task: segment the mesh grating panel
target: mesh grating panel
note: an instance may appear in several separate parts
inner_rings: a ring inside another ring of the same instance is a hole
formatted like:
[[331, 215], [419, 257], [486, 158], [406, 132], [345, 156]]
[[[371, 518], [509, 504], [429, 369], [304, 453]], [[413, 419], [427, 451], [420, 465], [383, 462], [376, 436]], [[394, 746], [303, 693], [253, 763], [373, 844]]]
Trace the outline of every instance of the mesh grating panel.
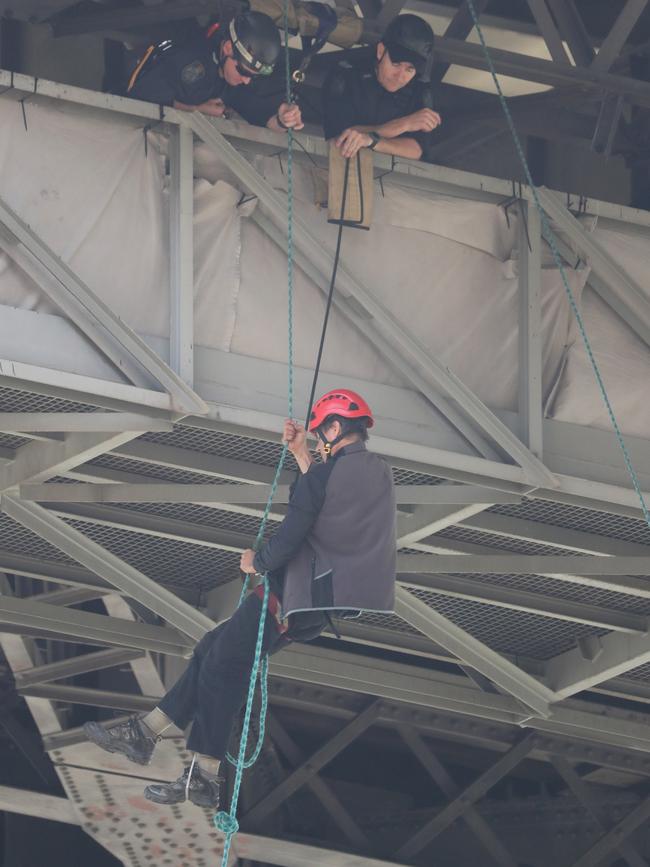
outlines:
[[631, 542], [650, 545], [650, 530], [644, 520], [625, 517], [580, 507], [541, 500], [524, 500], [520, 505], [503, 504], [492, 507], [487, 511], [501, 515], [530, 520]]
[[437, 534], [436, 538], [469, 543], [521, 554], [538, 555], [553, 555], [564, 554], [577, 557], [582, 556], [579, 552], [564, 549], [519, 539], [513, 539], [498, 535], [459, 526], [452, 526]]
[[95, 412], [98, 407], [64, 399], [0, 386], [0, 406], [3, 412]]
[[5, 515], [0, 513], [0, 549], [6, 552], [40, 558], [46, 561], [54, 561], [78, 565], [30, 530], [15, 522]]
[[[16, 449], [30, 442], [30, 440], [26, 438], [15, 435], [7, 434], [0, 434], [0, 448], [12, 449]], [[1, 409], [0, 411], [5, 411], [7, 410]]]
[[[193, 504], [180, 504], [125, 504], [119, 508], [158, 516], [237, 533], [255, 535], [259, 527], [260, 517], [238, 514]], [[276, 523], [273, 519], [269, 519], [270, 530], [274, 529]]]
[[606, 630], [515, 611], [487, 606], [480, 603], [446, 597], [423, 590], [415, 590], [414, 595], [494, 650], [541, 660], [549, 659], [575, 646], [577, 639], [589, 635], [606, 635]]
[[647, 663], [621, 675], [622, 678], [627, 679], [641, 681], [650, 681], [650, 663]]
[[133, 460], [108, 454], [103, 455], [84, 465], [86, 467], [90, 466], [118, 471], [131, 474], [136, 474], [167, 482], [185, 484], [217, 484], [221, 483], [228, 484], [228, 480], [224, 480], [201, 473]]
[[133, 533], [120, 529], [92, 524], [78, 520], [66, 520], [66, 522], [112, 553], [153, 579], [169, 585], [203, 592], [231, 580], [238, 575], [239, 555], [230, 552], [204, 548], [191, 544]]
[[368, 626], [372, 626], [401, 633], [406, 633], [414, 635], [422, 634], [416, 629], [396, 615], [376, 613], [367, 613], [352, 622]]

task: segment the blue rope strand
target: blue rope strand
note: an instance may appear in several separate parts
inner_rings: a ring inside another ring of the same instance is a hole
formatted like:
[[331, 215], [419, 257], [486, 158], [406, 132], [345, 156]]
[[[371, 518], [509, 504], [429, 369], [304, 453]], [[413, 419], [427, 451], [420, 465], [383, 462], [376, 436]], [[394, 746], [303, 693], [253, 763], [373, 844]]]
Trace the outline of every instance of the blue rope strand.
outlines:
[[549, 244], [555, 263], [558, 268], [572, 310], [576, 319], [583, 343], [596, 378], [602, 398], [606, 408], [619, 445], [622, 452], [626, 468], [639, 501], [646, 522], [650, 527], [650, 512], [646, 503], [638, 476], [635, 470], [621, 430], [612, 406], [579, 309], [567, 277], [555, 236], [539, 198], [507, 100], [503, 92], [481, 27], [473, 0], [468, 0], [468, 6], [502, 107], [513, 139], [518, 156], [524, 171], [527, 183], [531, 190], [534, 203], [540, 215], [543, 235]]
[[[227, 753], [227, 758], [236, 768], [230, 807], [230, 812], [221, 811], [214, 816], [214, 825], [225, 837], [221, 867], [227, 867], [233, 838], [239, 827], [236, 817], [237, 806], [244, 770], [251, 767], [257, 760], [263, 745], [268, 702], [268, 654], [262, 655], [263, 638], [269, 599], [269, 587], [268, 574], [263, 576], [264, 592], [240, 742], [237, 760]], [[293, 296], [294, 290], [293, 209], [294, 182], [293, 177], [293, 151], [294, 143], [293, 132], [290, 128], [287, 133], [287, 240], [288, 312], [288, 417], [293, 418], [294, 396]], [[288, 445], [284, 443], [254, 545], [256, 551], [261, 544], [274, 498], [288, 452]], [[258, 672], [260, 676], [261, 692], [261, 701], [258, 742], [250, 758], [246, 759], [246, 751]], [[288, 0], [284, 0], [283, 25], [284, 29], [286, 102], [291, 103], [291, 74], [288, 41]], [[243, 586], [238, 605], [242, 603], [247, 594], [250, 580], [248, 575]]]

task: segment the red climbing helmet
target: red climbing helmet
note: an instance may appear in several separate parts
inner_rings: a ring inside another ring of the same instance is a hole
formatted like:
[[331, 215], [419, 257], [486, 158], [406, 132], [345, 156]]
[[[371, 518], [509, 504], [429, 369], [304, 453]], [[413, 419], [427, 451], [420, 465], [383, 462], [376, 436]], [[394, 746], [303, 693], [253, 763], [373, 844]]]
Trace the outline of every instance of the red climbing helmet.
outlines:
[[308, 425], [309, 432], [315, 432], [329, 416], [336, 415], [346, 418], [368, 418], [368, 428], [373, 427], [374, 423], [371, 409], [364, 399], [357, 393], [348, 389], [335, 389], [324, 394], [313, 406]]

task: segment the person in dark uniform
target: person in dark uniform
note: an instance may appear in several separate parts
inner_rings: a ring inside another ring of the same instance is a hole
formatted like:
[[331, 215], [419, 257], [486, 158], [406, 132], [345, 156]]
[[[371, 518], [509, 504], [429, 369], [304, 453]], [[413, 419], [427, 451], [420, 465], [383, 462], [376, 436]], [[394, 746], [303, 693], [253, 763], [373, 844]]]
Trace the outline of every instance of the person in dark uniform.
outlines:
[[344, 157], [352, 157], [362, 148], [367, 147], [381, 153], [420, 160], [425, 150], [427, 135], [441, 124], [440, 114], [425, 106], [424, 80], [430, 70], [434, 41], [433, 30], [421, 17], [406, 13], [392, 20], [372, 55], [357, 63], [341, 62], [326, 79], [323, 90], [323, 114], [325, 138], [334, 141]]
[[[245, 550], [239, 565], [244, 573], [268, 574], [270, 593], [262, 646], [263, 653], [275, 653], [291, 641], [309, 641], [317, 637], [328, 622], [328, 612], [357, 617], [361, 611], [393, 612], [396, 574], [396, 507], [391, 469], [382, 458], [366, 449], [367, 431], [374, 423], [371, 409], [360, 395], [345, 388], [328, 392], [316, 402], [307, 427], [317, 438], [321, 463], [314, 462], [307, 443], [307, 430], [292, 420], [285, 421], [283, 438], [302, 472], [292, 489], [285, 519], [258, 551]], [[155, 803], [173, 805], [188, 800], [198, 806], [216, 808], [219, 802], [220, 763], [224, 759], [234, 721], [246, 699], [261, 615], [263, 586], [258, 586], [240, 605], [233, 616], [201, 639], [185, 672], [149, 714], [105, 726], [93, 721], [83, 725], [88, 739], [108, 752], [120, 753], [139, 765], [147, 765], [163, 732], [174, 724], [182, 729], [193, 723], [186, 745], [195, 757], [176, 781], [148, 784], [144, 796]]]
[[281, 51], [280, 33], [269, 17], [259, 12], [250, 11], [236, 16], [227, 25], [214, 24], [205, 33], [179, 42], [168, 40], [148, 47], [131, 74], [126, 91], [128, 96], [185, 111], [199, 111], [214, 117], [222, 117], [228, 108], [234, 109], [248, 122], [278, 131], [290, 128], [299, 129], [303, 126], [299, 107], [285, 102], [283, 90], [265, 90], [264, 83], [272, 75]]

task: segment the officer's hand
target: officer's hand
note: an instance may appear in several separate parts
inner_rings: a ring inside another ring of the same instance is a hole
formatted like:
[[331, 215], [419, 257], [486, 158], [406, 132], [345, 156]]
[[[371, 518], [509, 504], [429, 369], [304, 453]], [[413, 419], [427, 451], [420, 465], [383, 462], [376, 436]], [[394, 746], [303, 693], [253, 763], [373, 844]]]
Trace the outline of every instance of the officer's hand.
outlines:
[[405, 118], [406, 124], [406, 131], [414, 132], [419, 131], [429, 132], [437, 128], [442, 122], [440, 114], [428, 108], [423, 108]]
[[287, 443], [289, 451], [295, 455], [307, 451], [306, 438], [307, 440], [307, 433], [304, 427], [291, 419], [287, 419], [284, 424], [283, 437], [283, 442]]
[[252, 574], [256, 572], [254, 565], [255, 551], [251, 549], [247, 549], [242, 553], [240, 561], [240, 567], [241, 571], [248, 574]]
[[339, 135], [335, 142], [336, 147], [339, 148], [343, 157], [348, 158], [354, 157], [360, 149], [371, 145], [373, 140], [367, 133], [361, 132], [353, 128], [348, 128]]
[[284, 127], [296, 130], [303, 129], [304, 125], [302, 121], [300, 107], [295, 104], [282, 103], [280, 106], [277, 113], [279, 119], [284, 126]]
[[225, 106], [224, 101], [218, 98], [207, 100], [207, 101], [197, 106], [197, 110], [212, 117], [219, 117], [223, 116], [226, 107]]

